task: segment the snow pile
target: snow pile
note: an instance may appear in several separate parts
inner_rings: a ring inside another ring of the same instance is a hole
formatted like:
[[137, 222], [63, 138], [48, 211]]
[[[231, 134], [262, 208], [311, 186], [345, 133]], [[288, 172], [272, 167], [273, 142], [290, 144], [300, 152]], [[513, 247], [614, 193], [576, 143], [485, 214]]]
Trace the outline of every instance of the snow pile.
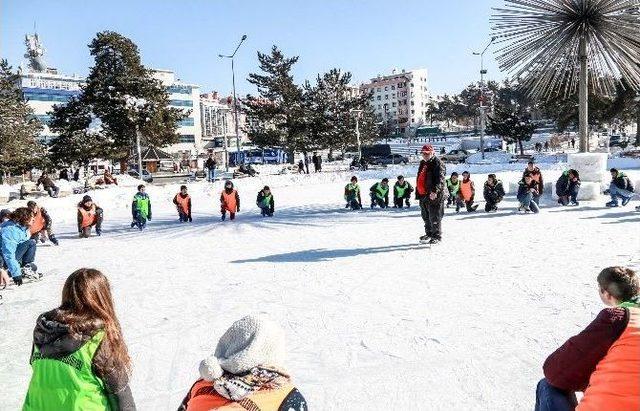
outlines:
[[578, 153], [574, 154], [569, 154], [568, 159], [567, 166], [571, 169], [577, 170], [580, 176], [580, 180], [584, 182], [602, 182], [606, 176], [607, 171], [608, 157], [607, 153]]
[[55, 182], [56, 186], [60, 189], [59, 196], [63, 197], [66, 196], [73, 194], [73, 190], [74, 188], [72, 183], [66, 180], [62, 179]]
[[582, 201], [586, 201], [597, 200], [600, 198], [602, 191], [602, 185], [600, 182], [596, 182], [582, 181], [580, 187], [577, 200]]
[[634, 192], [640, 194], [640, 179], [636, 179], [634, 186]]
[[4, 204], [8, 202], [9, 201], [11, 190], [12, 192], [11, 186], [5, 184], [1, 184], [3, 185], [0, 185], [0, 204]]

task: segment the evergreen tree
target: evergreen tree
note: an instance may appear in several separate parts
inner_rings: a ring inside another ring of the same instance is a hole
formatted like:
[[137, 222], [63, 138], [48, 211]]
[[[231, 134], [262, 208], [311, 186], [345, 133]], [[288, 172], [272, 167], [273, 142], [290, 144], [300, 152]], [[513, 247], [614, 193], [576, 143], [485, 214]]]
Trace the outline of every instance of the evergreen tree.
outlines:
[[305, 111], [303, 107], [303, 90], [294, 83], [291, 70], [294, 64], [298, 61], [298, 57], [286, 58], [280, 50], [274, 44], [270, 54], [258, 52], [260, 70], [265, 74], [253, 73], [249, 75], [248, 81], [256, 86], [258, 90], [258, 96], [248, 95], [245, 104], [247, 115], [256, 118], [263, 126], [249, 131], [249, 136], [255, 144], [282, 146], [288, 151], [290, 161], [294, 160], [293, 153], [297, 151], [307, 152], [310, 148], [306, 127]]
[[42, 165], [45, 153], [45, 147], [37, 141], [38, 133], [42, 130], [42, 125], [33, 115], [33, 111], [24, 100], [21, 91], [17, 85], [17, 76], [12, 70], [7, 61], [3, 59], [0, 63], [0, 172], [4, 175], [23, 172], [33, 167]]
[[487, 130], [487, 134], [494, 134], [502, 138], [508, 143], [517, 143], [521, 154], [524, 154], [523, 146], [523, 142], [530, 140], [537, 126], [532, 123], [529, 113], [520, 113], [510, 110], [506, 107], [502, 106], [496, 108], [493, 116], [488, 116], [489, 120]]
[[[115, 32], [105, 31], [97, 34], [89, 46], [90, 53], [94, 58], [94, 63], [80, 96], [70, 108], [56, 107], [53, 114], [55, 127], [63, 138], [54, 141], [52, 148], [58, 161], [79, 161], [92, 153], [91, 144], [96, 145], [93, 155], [100, 157], [118, 158], [123, 162], [127, 159], [135, 146], [136, 130], [140, 133], [142, 144], [161, 147], [178, 142], [177, 122], [189, 114], [179, 109], [170, 107], [168, 94], [161, 82], [153, 78], [150, 71], [142, 64], [137, 46], [129, 39]], [[97, 130], [89, 130], [89, 125], [98, 120], [102, 127]]]

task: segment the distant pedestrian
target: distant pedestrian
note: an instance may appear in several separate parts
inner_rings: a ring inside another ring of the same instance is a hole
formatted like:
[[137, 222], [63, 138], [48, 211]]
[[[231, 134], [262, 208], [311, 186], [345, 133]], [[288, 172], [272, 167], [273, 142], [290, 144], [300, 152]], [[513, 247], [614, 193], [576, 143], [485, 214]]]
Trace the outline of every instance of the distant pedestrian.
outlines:
[[544, 146], [544, 151], [547, 152], [549, 151], [549, 142], [547, 141], [545, 141]]
[[36, 186], [42, 185], [44, 189], [50, 196], [55, 198], [58, 197], [59, 192], [59, 188], [55, 185], [53, 181], [46, 172], [43, 172], [39, 179], [36, 181]]
[[575, 138], [572, 137], [571, 140], [571, 147], [574, 148], [575, 148]]
[[301, 158], [298, 163], [298, 172], [299, 174], [303, 174], [304, 172], [304, 162]]
[[207, 170], [207, 181], [210, 182], [214, 182], [215, 180], [215, 173], [217, 165], [217, 161], [213, 158], [213, 154], [209, 154], [209, 156], [204, 165]]

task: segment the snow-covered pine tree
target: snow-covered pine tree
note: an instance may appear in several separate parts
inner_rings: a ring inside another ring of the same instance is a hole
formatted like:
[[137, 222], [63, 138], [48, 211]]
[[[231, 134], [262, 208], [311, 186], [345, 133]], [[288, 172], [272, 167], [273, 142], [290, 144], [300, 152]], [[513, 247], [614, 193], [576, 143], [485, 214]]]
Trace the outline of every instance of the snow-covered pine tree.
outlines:
[[42, 128], [42, 124], [33, 116], [33, 112], [22, 97], [22, 93], [17, 84], [17, 75], [12, 70], [7, 61], [3, 59], [0, 63], [0, 178], [10, 173], [21, 173], [35, 166], [39, 166], [43, 164], [45, 149], [43, 145], [38, 142], [37, 137]]
[[301, 88], [294, 83], [291, 71], [293, 65], [298, 61], [298, 57], [286, 58], [280, 50], [274, 44], [270, 54], [258, 52], [258, 57], [260, 69], [264, 74], [256, 73], [249, 74], [248, 81], [256, 86], [258, 90], [258, 96], [248, 95], [245, 101], [245, 106], [248, 116], [256, 118], [263, 126], [249, 130], [249, 136], [254, 144], [264, 146], [269, 145], [282, 146], [289, 152], [289, 160], [293, 161], [293, 152], [308, 150], [305, 115], [303, 107], [303, 93]]

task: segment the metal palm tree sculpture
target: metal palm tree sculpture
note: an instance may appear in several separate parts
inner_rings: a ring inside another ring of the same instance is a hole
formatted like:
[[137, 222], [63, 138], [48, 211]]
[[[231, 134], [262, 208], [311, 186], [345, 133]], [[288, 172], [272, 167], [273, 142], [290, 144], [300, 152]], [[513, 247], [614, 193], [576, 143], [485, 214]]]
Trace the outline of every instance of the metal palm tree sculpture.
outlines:
[[580, 152], [588, 152], [588, 86], [596, 93], [610, 95], [614, 93], [616, 83], [624, 77], [628, 85], [636, 90], [640, 90], [640, 0], [505, 0], [505, 7], [496, 9], [492, 19], [494, 35], [502, 46], [497, 52], [500, 69], [513, 73], [532, 98], [548, 98], [561, 93], [566, 97], [579, 90], [579, 114]]

